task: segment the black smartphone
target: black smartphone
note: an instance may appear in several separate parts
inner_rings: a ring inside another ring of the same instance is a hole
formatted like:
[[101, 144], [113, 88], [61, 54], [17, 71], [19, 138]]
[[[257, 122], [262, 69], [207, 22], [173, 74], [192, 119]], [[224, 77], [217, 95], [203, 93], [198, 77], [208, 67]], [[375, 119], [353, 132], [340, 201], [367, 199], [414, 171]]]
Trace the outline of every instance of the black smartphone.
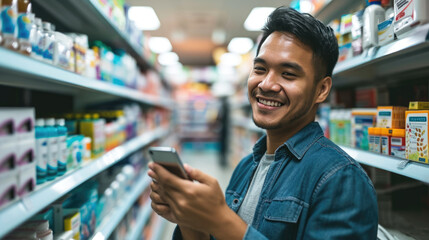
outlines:
[[177, 176], [182, 178], [185, 179], [191, 180], [187, 174], [185, 170], [182, 162], [177, 152], [174, 148], [168, 147], [150, 147], [149, 149], [149, 153], [153, 161], [161, 165], [169, 171]]

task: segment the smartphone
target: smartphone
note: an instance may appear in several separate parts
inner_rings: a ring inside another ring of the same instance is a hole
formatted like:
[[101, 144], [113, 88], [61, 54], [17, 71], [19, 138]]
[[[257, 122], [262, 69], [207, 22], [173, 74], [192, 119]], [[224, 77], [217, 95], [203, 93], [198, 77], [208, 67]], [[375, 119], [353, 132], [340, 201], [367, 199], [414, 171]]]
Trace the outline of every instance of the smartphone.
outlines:
[[169, 171], [179, 177], [190, 180], [190, 179], [185, 170], [182, 161], [181, 161], [177, 152], [174, 148], [168, 147], [150, 147], [149, 150], [149, 154], [150, 154], [153, 161], [161, 165]]

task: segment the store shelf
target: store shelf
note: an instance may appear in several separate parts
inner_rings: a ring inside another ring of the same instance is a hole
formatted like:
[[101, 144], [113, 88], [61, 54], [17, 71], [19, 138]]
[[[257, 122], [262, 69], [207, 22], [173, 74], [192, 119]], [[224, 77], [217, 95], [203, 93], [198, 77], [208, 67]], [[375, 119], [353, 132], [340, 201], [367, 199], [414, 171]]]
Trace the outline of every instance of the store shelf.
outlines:
[[362, 150], [349, 147], [341, 146], [344, 151], [357, 161], [362, 164], [374, 167], [381, 169], [401, 175], [421, 181], [425, 183], [429, 183], [429, 165], [422, 164], [415, 162], [410, 161], [403, 170], [397, 167], [404, 159], [374, 153], [367, 151]]
[[122, 31], [106, 16], [100, 8], [97, 2], [99, 0], [64, 0], [60, 1], [56, 0], [35, 0], [33, 2], [36, 13], [43, 12], [42, 19], [46, 15], [47, 19], [63, 26], [68, 31], [87, 34], [91, 41], [99, 40], [115, 48], [123, 49], [136, 59], [137, 63], [142, 70], [153, 68], [151, 64], [143, 57], [143, 47], [131, 41], [126, 33]]
[[133, 89], [116, 85], [98, 80], [88, 78], [52, 65], [0, 47], [0, 73], [2, 77], [0, 79], [0, 85], [5, 85], [52, 92], [57, 93], [64, 93], [77, 96], [81, 96], [83, 92], [95, 92], [127, 99], [146, 104], [168, 108], [172, 108], [172, 101], [153, 96], [148, 95]]
[[264, 134], [265, 132], [265, 130], [260, 128], [255, 125], [252, 119], [242, 118], [233, 118], [233, 124], [234, 126], [244, 128], [251, 131], [260, 133]]
[[405, 38], [398, 40], [384, 46], [371, 48], [360, 55], [336, 64], [333, 74], [334, 80], [334, 86], [340, 86], [359, 83], [361, 85], [364, 81], [373, 82], [382, 77], [399, 78], [409, 79], [414, 74], [422, 75], [422, 71], [428, 72], [429, 62], [429, 34], [429, 24], [415, 27]]
[[0, 210], [0, 238], [19, 225], [47, 206], [84, 182], [118, 162], [132, 153], [156, 140], [166, 136], [170, 131], [166, 129], [161, 128], [151, 132], [149, 132], [135, 138], [103, 155], [103, 156], [90, 162], [84, 166], [69, 172], [65, 175], [53, 181], [37, 186], [35, 191], [1, 209]]
[[93, 240], [102, 240], [107, 239], [116, 228], [130, 209], [143, 191], [148, 187], [151, 181], [150, 177], [147, 175], [146, 171], [139, 176], [130, 192], [126, 193], [123, 198], [115, 207], [113, 211], [107, 216], [103, 219], [99, 227], [97, 227]]
[[365, 2], [358, 0], [332, 0], [326, 4], [321, 10], [314, 14], [314, 18], [315, 17], [324, 23], [327, 24], [332, 21], [332, 20], [337, 19], [344, 14], [347, 14], [354, 9], [356, 9], [358, 6], [363, 4]]
[[160, 240], [167, 222], [168, 221], [158, 215], [156, 217], [155, 223], [151, 226], [155, 229], [153, 229], [153, 234], [151, 238], [153, 240]]
[[138, 216], [136, 223], [132, 228], [131, 232], [129, 232], [125, 239], [128, 240], [137, 240], [141, 238], [141, 234], [144, 226], [146, 224], [150, 217], [152, 212], [151, 204], [151, 200], [149, 198], [148, 200], [141, 210], [139, 211]]

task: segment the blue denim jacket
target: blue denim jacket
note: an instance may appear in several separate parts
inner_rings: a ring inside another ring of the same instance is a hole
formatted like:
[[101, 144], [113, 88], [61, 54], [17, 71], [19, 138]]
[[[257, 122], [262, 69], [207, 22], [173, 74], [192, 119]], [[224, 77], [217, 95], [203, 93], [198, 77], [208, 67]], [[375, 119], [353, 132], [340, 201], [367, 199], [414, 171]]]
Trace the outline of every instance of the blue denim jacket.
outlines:
[[[357, 162], [324, 136], [317, 121], [309, 124], [278, 148], [275, 153], [275, 160], [268, 171], [259, 200], [252, 225], [248, 227], [244, 239], [363, 239], [367, 240], [376, 239], [378, 223], [378, 211], [375, 191], [369, 178]], [[226, 201], [230, 208], [237, 212], [245, 196], [253, 175], [261, 158], [266, 151], [266, 135], [255, 144], [252, 154], [244, 158], [235, 169], [226, 192]]]
[[[255, 213], [252, 225], [248, 227], [244, 239], [331, 239], [358, 239], [367, 240], [376, 239], [378, 223], [378, 211], [375, 191], [370, 180], [358, 163], [337, 146], [325, 137], [317, 122], [313, 122], [306, 126], [277, 149], [275, 153], [275, 160], [271, 165], [266, 177]], [[266, 151], [266, 136], [262, 136], [254, 146], [253, 153], [244, 158], [235, 169], [226, 192], [226, 201], [229, 207], [236, 212], [240, 208], [260, 159]], [[177, 228], [173, 238], [180, 236], [180, 230]]]

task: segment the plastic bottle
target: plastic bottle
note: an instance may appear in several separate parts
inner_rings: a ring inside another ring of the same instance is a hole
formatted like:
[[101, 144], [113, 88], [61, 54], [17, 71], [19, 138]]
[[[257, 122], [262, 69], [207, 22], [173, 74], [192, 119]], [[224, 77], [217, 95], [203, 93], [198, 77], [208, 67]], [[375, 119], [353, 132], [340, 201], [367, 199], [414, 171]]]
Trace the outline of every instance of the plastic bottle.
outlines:
[[16, 22], [17, 24], [17, 9], [18, 1], [16, 0], [2, 0], [1, 12], [0, 14], [2, 21], [2, 34], [3, 38], [2, 45], [10, 49], [14, 50], [18, 50], [17, 31]]
[[36, 142], [36, 184], [40, 184], [46, 181], [47, 171], [47, 137], [48, 137], [46, 129], [44, 127], [44, 123], [45, 123], [43, 119], [37, 119], [36, 122], [35, 132]]
[[394, 129], [392, 130], [391, 143], [391, 155], [394, 156], [405, 159], [405, 150], [406, 146], [405, 135], [405, 129]]
[[385, 15], [385, 10], [381, 6], [380, 0], [369, 0], [368, 5], [364, 12], [363, 19], [363, 48], [366, 49], [378, 45], [378, 24], [384, 21]]
[[53, 33], [53, 28], [55, 28], [51, 23], [47, 22], [42, 22], [43, 28], [43, 47], [42, 56], [44, 61], [48, 63], [53, 64], [53, 58], [55, 41], [55, 37]]
[[391, 128], [382, 128], [381, 131], [381, 153], [385, 155], [390, 155], [391, 148], [390, 146], [391, 142], [392, 130]]
[[57, 119], [56, 121], [56, 125], [58, 132], [58, 153], [57, 151], [58, 158], [57, 156], [58, 162], [58, 168], [57, 175], [60, 176], [64, 174], [67, 170], [67, 145], [66, 141], [67, 137], [67, 129], [65, 126], [65, 119]]
[[376, 128], [378, 127], [374, 128], [374, 143], [373, 147], [374, 145], [373, 151], [376, 153], [381, 153], [381, 128]]
[[58, 130], [55, 126], [55, 122], [54, 118], [50, 118], [45, 120], [45, 127], [48, 134], [48, 153], [47, 176], [47, 180], [49, 181], [55, 179], [57, 175], [58, 161], [57, 157], [58, 157], [57, 153], [58, 149]]
[[19, 52], [20, 52], [26, 55], [30, 55], [31, 53], [30, 33], [32, 28], [32, 21], [31, 17], [32, 17], [31, 9], [32, 9], [31, 5], [30, 0], [18, 0], [18, 12], [17, 25], [18, 31], [17, 35], [19, 46]]
[[32, 47], [32, 51], [30, 55], [32, 57], [39, 60], [43, 60], [42, 59], [40, 48], [39, 46], [43, 45], [42, 44], [43, 37], [42, 28], [42, 22], [40, 18], [35, 17], [34, 19], [34, 23], [30, 34], [30, 43]]

